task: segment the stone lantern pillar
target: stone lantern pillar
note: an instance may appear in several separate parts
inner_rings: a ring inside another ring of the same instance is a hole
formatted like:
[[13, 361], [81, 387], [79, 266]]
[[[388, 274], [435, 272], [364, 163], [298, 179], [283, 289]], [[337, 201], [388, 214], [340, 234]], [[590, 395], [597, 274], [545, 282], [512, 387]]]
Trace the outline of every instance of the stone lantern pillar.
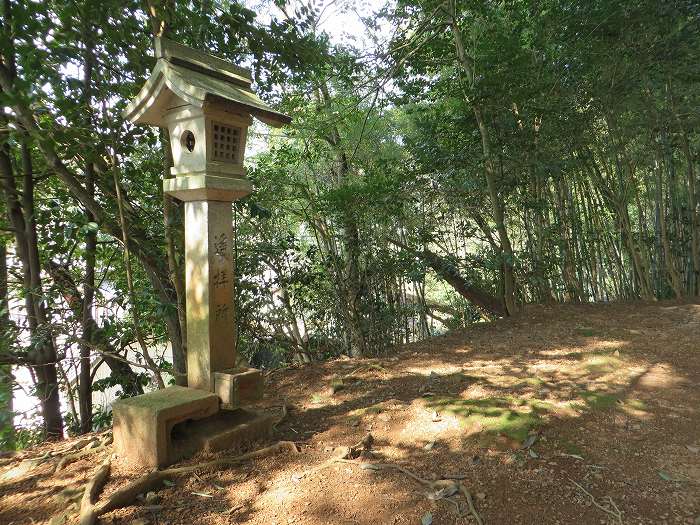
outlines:
[[[155, 411], [143, 406], [144, 399], [153, 401], [171, 416], [162, 416], [156, 433], [163, 434], [161, 446], [141, 442], [143, 450], [173, 448], [171, 434], [178, 421], [208, 418], [220, 408], [236, 409], [244, 402], [262, 397], [262, 378], [258, 370], [235, 368], [232, 238], [232, 202], [250, 193], [253, 187], [245, 177], [244, 159], [247, 131], [254, 117], [275, 127], [292, 120], [267, 106], [252, 92], [250, 71], [209, 55], [162, 38], [156, 40], [156, 66], [139, 93], [125, 109], [124, 116], [132, 122], [168, 128], [173, 159], [172, 178], [164, 180], [164, 192], [184, 202], [188, 389], [174, 387], [114, 404], [116, 447], [129, 455], [134, 441], [143, 440], [127, 429], [136, 420], [153, 417]], [[172, 450], [156, 450], [155, 454], [147, 453], [146, 461], [160, 465], [173, 461], [179, 454]], [[177, 399], [177, 408], [168, 402]]]

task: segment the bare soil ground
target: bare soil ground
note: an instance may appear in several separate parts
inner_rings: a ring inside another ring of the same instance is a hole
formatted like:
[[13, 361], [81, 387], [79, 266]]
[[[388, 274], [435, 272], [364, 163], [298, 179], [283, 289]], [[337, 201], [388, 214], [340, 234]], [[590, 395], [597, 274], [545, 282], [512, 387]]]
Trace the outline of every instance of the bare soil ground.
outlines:
[[[478, 326], [405, 347], [381, 359], [337, 360], [316, 366], [275, 372], [268, 376], [265, 404], [270, 407], [286, 404], [291, 410], [277, 429], [275, 438], [299, 442], [301, 454], [274, 456], [223, 471], [178, 479], [157, 492], [158, 510], [149, 510], [143, 501], [105, 515], [101, 523], [204, 524], [420, 524], [429, 512], [434, 524], [476, 523], [472, 516], [457, 516], [455, 504], [425, 492], [426, 488], [398, 470], [371, 470], [361, 462], [398, 464], [427, 479], [457, 476], [471, 492], [484, 524], [700, 524], [700, 304], [632, 304], [529, 307], [521, 317]], [[0, 524], [46, 523], [67, 505], [61, 491], [83, 485], [110, 449], [76, 462], [54, 475], [47, 464], [0, 482]], [[359, 442], [369, 432], [375, 438], [374, 457], [350, 463], [328, 463], [339, 448]], [[102, 495], [107, 495], [140, 473], [115, 459], [113, 473]], [[19, 459], [0, 468], [0, 476], [19, 465]], [[37, 457], [51, 448], [47, 445], [26, 454]]]

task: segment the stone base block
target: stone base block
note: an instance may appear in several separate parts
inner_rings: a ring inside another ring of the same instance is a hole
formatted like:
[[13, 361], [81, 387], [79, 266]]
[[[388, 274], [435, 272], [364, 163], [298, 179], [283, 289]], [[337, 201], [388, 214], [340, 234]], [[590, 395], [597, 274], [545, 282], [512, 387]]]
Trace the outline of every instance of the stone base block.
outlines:
[[225, 409], [231, 410], [239, 408], [243, 403], [256, 401], [263, 398], [264, 379], [260, 370], [249, 368], [235, 368], [214, 373], [214, 382], [215, 392], [221, 400], [221, 407]]
[[177, 386], [172, 386], [164, 389], [127, 399], [116, 401], [113, 406], [113, 430], [115, 451], [135, 464], [152, 467], [162, 467], [181, 459], [179, 449], [173, 441], [173, 435], [180, 433], [177, 429], [187, 422], [207, 418], [217, 413], [219, 409], [219, 400], [216, 394], [204, 391]]
[[262, 414], [252, 411], [240, 409], [232, 411], [226, 410], [203, 420], [189, 421], [178, 426], [172, 436], [172, 447], [179, 458], [189, 457], [199, 452], [209, 453], [227, 449], [241, 449], [256, 441], [267, 439], [271, 436], [274, 419], [272, 415]]

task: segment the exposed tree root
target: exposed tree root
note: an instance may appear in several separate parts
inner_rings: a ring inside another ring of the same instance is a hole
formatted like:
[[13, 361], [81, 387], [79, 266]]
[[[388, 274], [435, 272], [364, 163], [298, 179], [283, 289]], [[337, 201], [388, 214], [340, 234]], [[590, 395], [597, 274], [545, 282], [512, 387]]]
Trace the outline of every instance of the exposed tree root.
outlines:
[[475, 519], [478, 525], [483, 525], [483, 522], [480, 516], [477, 512], [471, 494], [467, 488], [461, 483], [459, 483], [460, 491], [464, 496], [471, 514]]
[[165, 479], [203, 471], [213, 471], [218, 469], [243, 463], [250, 460], [269, 456], [284, 452], [296, 454], [299, 450], [293, 442], [282, 441], [268, 447], [251, 452], [232, 458], [224, 458], [197, 464], [151, 472], [132, 481], [112, 494], [104, 500], [96, 503], [92, 501], [106, 480], [109, 473], [109, 467], [103, 472], [102, 467], [88, 485], [82, 500], [81, 510], [80, 525], [93, 525], [98, 517], [108, 512], [131, 504], [139, 494], [145, 493], [159, 486]]
[[86, 485], [81, 501], [79, 519], [80, 525], [91, 525], [96, 521], [95, 504], [99, 494], [106, 482], [110, 474], [111, 464], [110, 460], [106, 459], [92, 478]]
[[99, 452], [103, 451], [110, 445], [102, 444], [95, 447], [87, 449], [81, 450], [79, 452], [63, 455], [56, 465], [54, 473], [61, 470], [69, 464], [89, 455]]
[[286, 401], [280, 406], [281, 410], [281, 414], [279, 418], [274, 422], [273, 427], [274, 431], [277, 427], [279, 425], [286, 419], [290, 410], [290, 408]]
[[[102, 437], [94, 436], [77, 441], [68, 447], [63, 449], [57, 454], [53, 455], [49, 460], [57, 462], [54, 468], [54, 473], [59, 471], [69, 464], [92, 454], [103, 451], [109, 447], [113, 442], [113, 438], [111, 434], [107, 434]], [[72, 451], [79, 450], [76, 452]]]

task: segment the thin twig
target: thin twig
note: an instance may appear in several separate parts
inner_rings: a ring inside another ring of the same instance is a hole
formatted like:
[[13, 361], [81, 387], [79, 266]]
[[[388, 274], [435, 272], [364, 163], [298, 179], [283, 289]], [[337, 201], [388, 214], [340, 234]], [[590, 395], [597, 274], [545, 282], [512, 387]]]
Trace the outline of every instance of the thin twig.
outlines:
[[618, 523], [622, 524], [622, 514], [621, 512], [610, 496], [605, 497], [609, 502], [612, 508], [608, 508], [598, 503], [594, 496], [578, 483], [572, 480], [570, 480], [574, 485], [590, 498], [592, 504], [599, 509], [612, 516], [616, 519]]

